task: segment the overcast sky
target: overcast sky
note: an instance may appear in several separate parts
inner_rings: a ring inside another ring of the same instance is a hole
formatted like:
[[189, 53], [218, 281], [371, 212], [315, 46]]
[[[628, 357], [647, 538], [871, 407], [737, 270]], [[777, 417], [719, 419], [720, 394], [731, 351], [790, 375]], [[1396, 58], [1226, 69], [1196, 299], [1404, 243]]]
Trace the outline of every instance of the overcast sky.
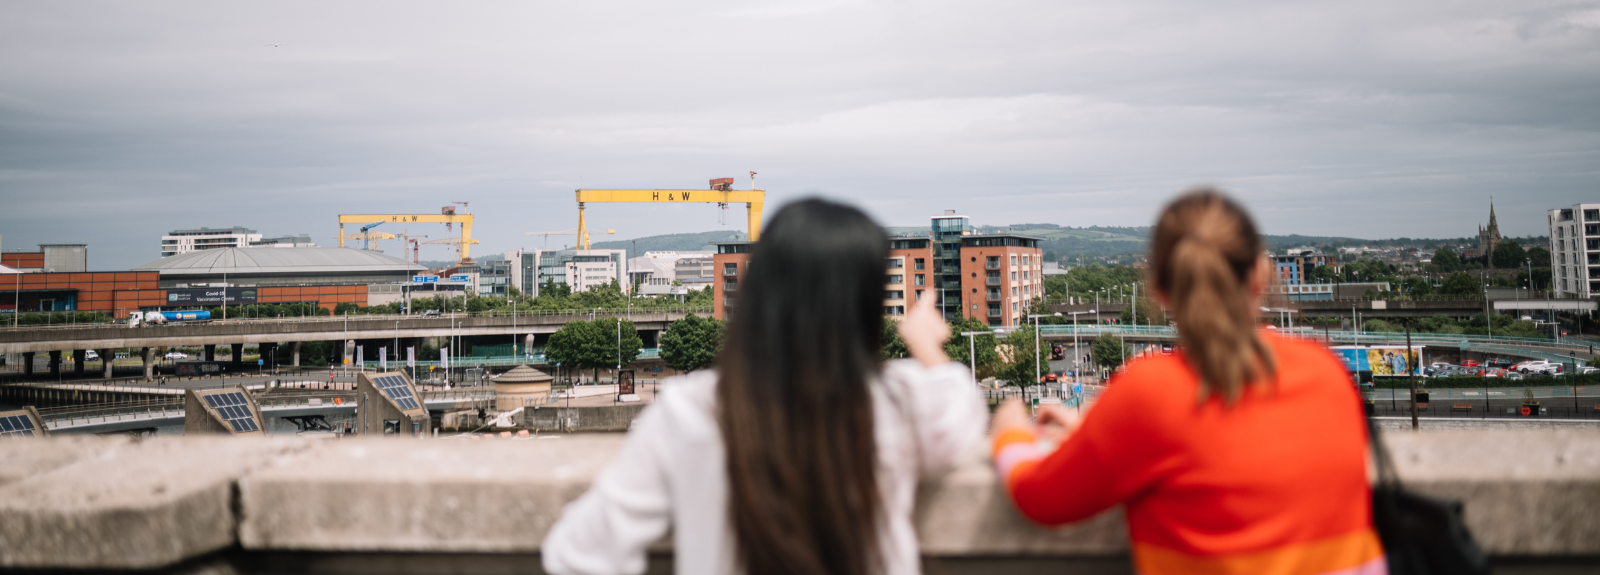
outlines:
[[[1494, 196], [1505, 235], [1544, 234], [1544, 209], [1600, 199], [1600, 4], [1532, 1], [915, 1], [869, 2], [0, 2], [0, 230], [6, 251], [44, 243], [88, 242], [93, 269], [124, 269], [159, 257], [159, 236], [175, 228], [247, 226], [269, 235], [308, 233], [321, 245], [334, 245], [339, 212], [434, 212], [453, 201], [470, 201], [481, 254], [542, 244], [522, 233], [575, 227], [574, 188], [704, 188], [709, 178], [757, 176], [773, 207], [790, 198], [819, 194], [858, 201], [886, 225], [918, 225], [947, 207], [985, 224], [1148, 225], [1163, 200], [1188, 185], [1216, 183], [1248, 202], [1267, 233], [1369, 237], [1474, 235]], [[619, 230], [615, 238], [745, 227], [742, 205], [719, 219], [713, 204], [666, 208], [612, 203], [589, 209], [591, 226]], [[445, 237], [442, 225], [379, 228]], [[423, 258], [447, 259], [449, 247], [430, 246]]]

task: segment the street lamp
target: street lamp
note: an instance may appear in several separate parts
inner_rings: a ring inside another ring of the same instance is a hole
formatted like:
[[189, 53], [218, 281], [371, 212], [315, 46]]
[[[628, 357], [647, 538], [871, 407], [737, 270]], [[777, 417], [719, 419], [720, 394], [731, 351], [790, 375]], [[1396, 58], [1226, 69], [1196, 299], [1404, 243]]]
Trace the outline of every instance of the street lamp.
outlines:
[[1035, 347], [1034, 351], [1035, 375], [1035, 385], [1039, 384], [1040, 377], [1039, 352], [1040, 343], [1039, 318], [1052, 316], [1057, 317], [1062, 315], [1058, 312], [1051, 314], [1029, 314], [1028, 318], [1033, 319], [1035, 324]]
[[976, 381], [975, 346], [975, 336], [978, 335], [993, 333], [989, 331], [967, 331], [960, 334], [969, 338], [969, 366], [973, 374], [974, 381]]

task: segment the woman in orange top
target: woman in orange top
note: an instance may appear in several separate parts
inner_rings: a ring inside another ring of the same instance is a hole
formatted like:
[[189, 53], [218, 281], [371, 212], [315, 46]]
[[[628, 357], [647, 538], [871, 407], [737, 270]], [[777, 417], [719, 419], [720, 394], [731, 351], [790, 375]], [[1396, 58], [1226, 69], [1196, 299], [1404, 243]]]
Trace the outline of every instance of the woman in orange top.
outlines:
[[[1258, 328], [1261, 298], [1271, 269], [1255, 226], [1241, 207], [1213, 190], [1186, 193], [1165, 208], [1154, 231], [1149, 281], [1177, 324], [1181, 348], [1171, 356], [1152, 356], [1130, 363], [1078, 424], [1064, 410], [1042, 410], [1035, 425], [1018, 402], [1004, 403], [995, 416], [994, 460], [1015, 505], [1032, 520], [1051, 526], [1087, 518], [1119, 503], [1125, 506], [1135, 564], [1142, 575], [1204, 574], [1382, 574], [1388, 571], [1373, 523], [1365, 464], [1367, 440], [1360, 398], [1341, 363], [1326, 349], [1313, 343], [1283, 339]], [[1053, 451], [1039, 443], [1060, 441]]]

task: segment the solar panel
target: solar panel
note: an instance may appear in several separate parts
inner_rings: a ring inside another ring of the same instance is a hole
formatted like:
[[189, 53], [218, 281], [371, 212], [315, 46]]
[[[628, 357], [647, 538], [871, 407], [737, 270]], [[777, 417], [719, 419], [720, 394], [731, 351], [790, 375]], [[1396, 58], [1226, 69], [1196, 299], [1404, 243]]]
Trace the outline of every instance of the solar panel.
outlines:
[[30, 437], [34, 436], [34, 426], [31, 418], [24, 415], [17, 415], [0, 417], [0, 438], [25, 437]]
[[217, 411], [235, 432], [247, 432], [260, 430], [246, 400], [241, 392], [231, 392], [203, 396], [208, 405]]
[[417, 409], [420, 405], [402, 376], [383, 376], [373, 379], [376, 386], [402, 409], [407, 410]]

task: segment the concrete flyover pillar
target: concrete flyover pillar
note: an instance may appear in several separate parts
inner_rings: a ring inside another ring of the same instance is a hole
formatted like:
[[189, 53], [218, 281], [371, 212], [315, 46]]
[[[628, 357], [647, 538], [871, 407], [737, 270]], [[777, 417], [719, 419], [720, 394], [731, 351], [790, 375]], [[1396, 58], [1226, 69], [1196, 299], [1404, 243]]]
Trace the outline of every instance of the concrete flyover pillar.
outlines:
[[104, 380], [113, 378], [114, 354], [114, 349], [102, 349], [97, 351], [102, 362]]
[[149, 382], [153, 380], [154, 349], [148, 347], [142, 347], [143, 376], [145, 381]]
[[242, 364], [242, 360], [244, 345], [243, 343], [235, 343], [231, 345], [231, 362], [233, 365], [238, 366]]
[[57, 350], [48, 351], [49, 357], [50, 377], [53, 379], [58, 378], [61, 374], [61, 351]]
[[75, 377], [81, 378], [84, 373], [84, 365], [87, 360], [86, 350], [72, 350], [74, 364], [73, 369]]
[[296, 341], [291, 343], [292, 366], [297, 367], [301, 366], [301, 346], [302, 342]]
[[355, 360], [354, 357], [356, 343], [355, 340], [346, 340], [344, 343], [343, 360], [342, 365], [353, 365]]
[[535, 334], [528, 334], [524, 337], [523, 348], [524, 354], [528, 350], [533, 348], [535, 343]]
[[216, 345], [214, 344], [207, 344], [203, 346], [201, 361], [210, 362], [216, 361], [215, 351]]
[[34, 363], [35, 352], [22, 352], [23, 360], [23, 371], [25, 377], [31, 377], [34, 372], [33, 361]]

